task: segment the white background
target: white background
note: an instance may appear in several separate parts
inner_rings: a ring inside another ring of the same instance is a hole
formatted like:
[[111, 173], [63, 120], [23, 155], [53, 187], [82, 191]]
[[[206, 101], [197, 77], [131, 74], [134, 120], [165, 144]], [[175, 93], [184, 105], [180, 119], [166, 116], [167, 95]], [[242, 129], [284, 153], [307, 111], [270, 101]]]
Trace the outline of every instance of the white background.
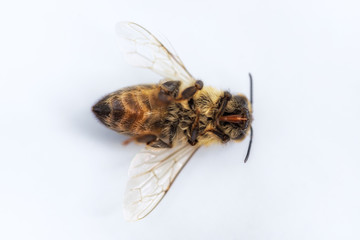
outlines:
[[[0, 204], [0, 239], [230, 239], [360, 239], [360, 95], [360, 23], [359, 4], [357, 0], [251, 1], [150, 1], [42, 0], [24, 1], [0, 1]], [[248, 164], [242, 164], [248, 142], [201, 149], [186, 166], [167, 195], [155, 210], [143, 220], [133, 223], [124, 222], [122, 212], [122, 199], [130, 160], [141, 147], [136, 145], [121, 146], [125, 137], [108, 130], [97, 121], [89, 109], [97, 100], [108, 93], [126, 86], [142, 83], [156, 83], [160, 77], [146, 70], [132, 68], [126, 64], [121, 54], [114, 28], [116, 22], [130, 20], [166, 37], [172, 44], [192, 74], [210, 85], [226, 90], [248, 94], [248, 71], [254, 75], [254, 139], [252, 152]]]

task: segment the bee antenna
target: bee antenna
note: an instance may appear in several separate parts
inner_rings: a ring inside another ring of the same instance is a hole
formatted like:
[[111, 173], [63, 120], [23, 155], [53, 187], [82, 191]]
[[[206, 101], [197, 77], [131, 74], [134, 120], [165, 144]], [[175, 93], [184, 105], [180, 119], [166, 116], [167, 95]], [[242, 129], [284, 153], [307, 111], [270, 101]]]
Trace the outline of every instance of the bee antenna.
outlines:
[[[251, 125], [250, 130], [250, 137], [247, 153], [245, 159], [244, 158], [244, 163], [246, 163], [249, 157], [252, 144], [253, 134], [253, 129]], [[253, 79], [251, 73], [249, 73], [250, 85], [250, 102], [253, 110]]]
[[250, 138], [247, 152], [246, 156], [244, 160], [244, 163], [246, 163], [249, 157], [252, 144], [253, 134], [253, 129], [251, 125], [250, 130]]
[[253, 79], [251, 73], [249, 73], [250, 83], [250, 103], [253, 104]]

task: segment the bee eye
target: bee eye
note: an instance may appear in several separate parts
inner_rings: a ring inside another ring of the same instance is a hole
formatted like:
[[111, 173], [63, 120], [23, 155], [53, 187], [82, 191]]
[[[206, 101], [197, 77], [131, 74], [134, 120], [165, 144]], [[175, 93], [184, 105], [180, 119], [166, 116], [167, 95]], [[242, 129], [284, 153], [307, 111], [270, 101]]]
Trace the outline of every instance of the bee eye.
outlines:
[[248, 100], [243, 96], [236, 96], [234, 97], [238, 105], [239, 103], [239, 105], [244, 107], [248, 106]]
[[246, 106], [247, 105], [247, 101], [243, 98], [242, 98], [240, 103], [241, 105]]
[[240, 139], [244, 138], [245, 135], [242, 131], [238, 133], [240, 134], [233, 139], [235, 140], [242, 140]]
[[240, 105], [243, 106], [247, 106], [248, 104], [247, 103], [247, 99], [243, 97], [240, 97], [239, 102]]

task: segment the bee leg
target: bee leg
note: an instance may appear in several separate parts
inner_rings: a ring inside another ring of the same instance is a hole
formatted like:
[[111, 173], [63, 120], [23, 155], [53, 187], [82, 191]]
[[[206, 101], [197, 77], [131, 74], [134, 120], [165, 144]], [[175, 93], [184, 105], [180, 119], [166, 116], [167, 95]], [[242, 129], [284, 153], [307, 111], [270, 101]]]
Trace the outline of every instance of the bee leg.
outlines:
[[194, 111], [195, 111], [195, 105], [194, 100], [192, 97], [190, 100], [189, 98], [188, 104], [189, 108]]
[[197, 138], [199, 135], [199, 122], [200, 112], [198, 109], [196, 112], [196, 117], [194, 122], [191, 128], [190, 133], [190, 139], [189, 137], [188, 141], [192, 146], [196, 145], [198, 141]]
[[160, 139], [157, 139], [153, 141], [147, 143], [147, 145], [155, 148], [171, 148], [172, 146], [172, 144], [169, 144]]
[[134, 140], [140, 143], [145, 143], [150, 146], [156, 148], [171, 148], [172, 146], [166, 143], [160, 139], [155, 135], [151, 134], [147, 134], [143, 135], [132, 137], [122, 143], [125, 145], [126, 145], [132, 141], [134, 141]]
[[172, 148], [172, 144], [176, 134], [179, 123], [179, 121], [176, 122], [170, 126], [169, 135], [169, 144]]
[[123, 142], [123, 145], [126, 145], [133, 141], [136, 141], [140, 143], [148, 143], [153, 141], [157, 139], [157, 137], [155, 135], [151, 134], [144, 134], [146, 135], [135, 136], [128, 139]]
[[169, 103], [177, 97], [179, 89], [180, 83], [180, 81], [166, 81], [160, 85], [160, 91], [158, 95], [158, 99], [163, 102], [165, 103]]
[[190, 139], [188, 139], [188, 143], [193, 146], [195, 146], [198, 142], [197, 138], [199, 135], [199, 129], [198, 127], [192, 130]]
[[219, 126], [219, 119], [224, 113], [224, 112], [229, 100], [231, 99], [232, 95], [227, 91], [225, 91], [224, 94], [223, 98], [220, 101], [220, 106], [219, 111], [216, 115], [215, 119], [216, 119], [217, 126]]
[[211, 132], [221, 139], [222, 142], [225, 143], [229, 141], [230, 139], [231, 138], [220, 130], [218, 129], [213, 129], [208, 131]]
[[178, 93], [178, 89], [180, 85], [180, 81], [168, 81], [164, 82], [160, 85], [161, 89], [162, 89], [167, 93], [171, 94], [176, 93]]
[[175, 99], [178, 101], [186, 100], [192, 98], [199, 89], [200, 91], [203, 87], [203, 82], [201, 80], [197, 80], [195, 83], [195, 85], [187, 88], [182, 91], [181, 96], [179, 99]]

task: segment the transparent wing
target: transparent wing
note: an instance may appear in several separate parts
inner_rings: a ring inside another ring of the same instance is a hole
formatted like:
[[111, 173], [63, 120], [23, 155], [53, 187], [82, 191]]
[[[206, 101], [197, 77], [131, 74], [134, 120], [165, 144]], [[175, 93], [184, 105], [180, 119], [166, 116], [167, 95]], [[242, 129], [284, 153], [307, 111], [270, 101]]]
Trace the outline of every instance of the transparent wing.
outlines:
[[122, 22], [117, 24], [116, 28], [119, 35], [125, 56], [130, 63], [136, 66], [150, 69], [159, 74], [167, 79], [176, 80], [181, 80], [185, 86], [191, 86], [195, 84], [195, 80], [189, 72], [188, 72], [180, 58], [176, 55], [168, 50], [158, 39], [147, 30], [136, 23], [128, 22]]
[[124, 216], [127, 221], [135, 221], [143, 218], [152, 211], [164, 196], [170, 187], [172, 183], [178, 174], [199, 147], [190, 145], [186, 142], [169, 149], [165, 149], [145, 148], [135, 156], [131, 163], [129, 170], [129, 178], [125, 192], [124, 207]]

